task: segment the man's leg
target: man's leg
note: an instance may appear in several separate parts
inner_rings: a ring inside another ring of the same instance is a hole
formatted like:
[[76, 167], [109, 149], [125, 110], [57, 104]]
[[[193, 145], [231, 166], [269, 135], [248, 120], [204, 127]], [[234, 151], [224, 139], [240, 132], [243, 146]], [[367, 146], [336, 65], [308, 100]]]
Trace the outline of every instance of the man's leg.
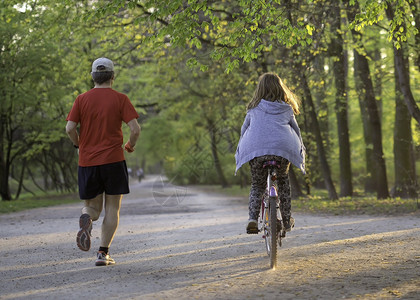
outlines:
[[103, 204], [104, 194], [101, 194], [96, 197], [92, 199], [84, 201], [84, 206], [82, 209], [82, 214], [88, 214], [92, 219], [92, 221], [97, 221], [101, 213], [103, 206]]
[[102, 193], [94, 198], [89, 200], [85, 200], [85, 205], [82, 209], [82, 214], [79, 220], [79, 226], [80, 228], [78, 232], [76, 241], [79, 248], [83, 251], [89, 251], [91, 244], [91, 239], [90, 241], [92, 226], [92, 221], [96, 221], [99, 217], [101, 213], [103, 205], [103, 195]]
[[115, 264], [115, 262], [109, 255], [109, 248], [115, 235], [119, 222], [119, 214], [121, 203], [122, 195], [109, 195], [105, 194], [105, 215], [102, 226], [101, 241], [101, 245], [99, 249], [96, 262], [96, 266], [104, 266], [112, 264]]
[[105, 194], [105, 215], [102, 226], [101, 247], [108, 248], [110, 247], [119, 223], [119, 215], [121, 204], [122, 195], [109, 195]]
[[128, 175], [127, 168], [125, 161], [118, 162], [100, 166], [100, 174], [103, 184], [104, 182], [105, 198], [105, 215], [102, 226], [100, 247], [97, 255], [96, 266], [103, 266], [116, 263], [109, 255], [109, 248], [112, 242], [119, 223], [119, 217], [122, 195], [129, 193]]

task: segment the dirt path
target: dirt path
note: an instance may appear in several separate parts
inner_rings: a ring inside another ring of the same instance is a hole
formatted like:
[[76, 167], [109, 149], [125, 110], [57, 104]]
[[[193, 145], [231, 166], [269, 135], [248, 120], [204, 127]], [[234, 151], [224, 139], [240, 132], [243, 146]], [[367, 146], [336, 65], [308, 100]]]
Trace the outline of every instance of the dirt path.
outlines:
[[132, 185], [132, 193], [123, 200], [120, 224], [110, 252], [118, 264], [110, 267], [95, 267], [94, 262], [99, 240], [100, 219], [93, 227], [93, 248], [88, 252], [79, 251], [75, 243], [80, 205], [67, 205], [0, 216], [0, 299], [172, 299], [375, 299], [382, 298], [420, 299], [420, 219], [418, 214], [394, 217], [348, 216], [319, 216], [295, 214], [296, 226], [284, 241], [280, 254], [279, 267], [275, 270], [268, 270], [269, 263], [261, 236], [244, 234], [248, 206], [242, 199], [228, 198], [215, 194], [205, 194], [193, 188], [162, 187], [158, 178], [150, 178], [141, 183]]

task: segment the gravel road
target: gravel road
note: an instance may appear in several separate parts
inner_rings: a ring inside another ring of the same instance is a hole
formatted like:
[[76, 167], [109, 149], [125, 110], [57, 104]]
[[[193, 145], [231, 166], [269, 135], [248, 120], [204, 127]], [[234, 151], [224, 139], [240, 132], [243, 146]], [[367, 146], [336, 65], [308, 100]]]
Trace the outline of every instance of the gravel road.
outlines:
[[119, 228], [111, 248], [111, 256], [117, 261], [115, 266], [95, 267], [95, 253], [99, 245], [101, 219], [94, 223], [92, 249], [87, 252], [79, 251], [75, 242], [81, 203], [0, 215], [0, 299], [260, 299], [420, 299], [420, 214], [398, 216], [326, 216], [294, 214], [297, 223], [280, 248], [278, 268], [271, 271], [261, 235], [246, 235], [247, 201], [241, 198], [229, 197], [214, 193], [205, 193], [194, 187], [178, 187], [162, 183], [159, 177], [150, 177], [140, 183], [132, 183], [131, 194], [123, 199]]

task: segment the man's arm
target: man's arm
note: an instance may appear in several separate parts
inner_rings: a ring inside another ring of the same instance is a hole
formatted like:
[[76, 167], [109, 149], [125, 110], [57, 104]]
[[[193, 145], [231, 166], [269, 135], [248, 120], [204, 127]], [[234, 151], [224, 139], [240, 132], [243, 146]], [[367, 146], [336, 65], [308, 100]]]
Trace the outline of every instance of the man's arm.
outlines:
[[66, 125], [66, 132], [70, 139], [73, 143], [75, 146], [79, 146], [79, 137], [78, 133], [76, 129], [77, 125], [77, 123], [72, 121], [68, 121]]
[[141, 129], [140, 125], [138, 124], [137, 119], [133, 119], [127, 123], [130, 129], [130, 135], [128, 143], [125, 146], [126, 151], [128, 152], [132, 152], [134, 151], [134, 147], [140, 135]]

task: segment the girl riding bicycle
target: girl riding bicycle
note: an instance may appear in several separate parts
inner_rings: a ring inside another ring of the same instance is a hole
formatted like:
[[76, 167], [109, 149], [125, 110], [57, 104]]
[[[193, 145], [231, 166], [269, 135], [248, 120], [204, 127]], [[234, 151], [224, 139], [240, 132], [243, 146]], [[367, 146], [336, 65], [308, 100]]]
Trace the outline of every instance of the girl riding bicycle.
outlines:
[[279, 172], [277, 180], [279, 196], [281, 200], [280, 209], [285, 230], [289, 232], [294, 225], [294, 220], [291, 216], [291, 199], [290, 186], [288, 174], [290, 162], [299, 168], [305, 174], [305, 156], [306, 150], [302, 140], [300, 130], [295, 118], [295, 114], [299, 114], [299, 99], [288, 88], [277, 74], [269, 72], [261, 75], [253, 97], [247, 107], [247, 114], [241, 129], [241, 135], [235, 156], [236, 162], [236, 172], [244, 163], [249, 162], [251, 169], [251, 186], [249, 198], [249, 220], [247, 226], [247, 233], [258, 233], [257, 221], [261, 207], [261, 200], [266, 189], [267, 169], [262, 167], [265, 161], [274, 160], [278, 162]]

